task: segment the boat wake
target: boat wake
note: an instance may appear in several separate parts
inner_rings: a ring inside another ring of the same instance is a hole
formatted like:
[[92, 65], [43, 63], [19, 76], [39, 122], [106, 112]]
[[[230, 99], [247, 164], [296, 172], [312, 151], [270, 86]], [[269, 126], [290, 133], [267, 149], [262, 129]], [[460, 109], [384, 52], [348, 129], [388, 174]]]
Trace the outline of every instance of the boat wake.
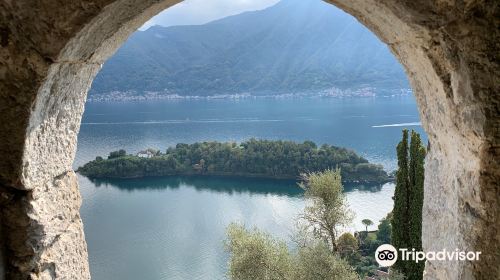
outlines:
[[393, 124], [379, 125], [375, 125], [371, 127], [373, 128], [390, 127], [397, 127], [414, 126], [421, 126], [421, 122], [412, 122], [408, 123], [399, 123]]

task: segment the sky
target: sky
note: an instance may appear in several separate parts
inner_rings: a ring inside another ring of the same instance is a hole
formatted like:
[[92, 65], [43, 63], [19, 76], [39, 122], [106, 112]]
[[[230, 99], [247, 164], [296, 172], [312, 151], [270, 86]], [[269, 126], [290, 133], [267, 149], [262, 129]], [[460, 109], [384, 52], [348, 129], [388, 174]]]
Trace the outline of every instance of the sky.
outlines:
[[260, 10], [279, 2], [279, 0], [186, 0], [167, 9], [151, 19], [142, 26], [139, 30], [145, 30], [150, 27], [156, 25], [166, 26], [181, 25], [188, 25], [203, 24], [214, 20], [248, 11]]

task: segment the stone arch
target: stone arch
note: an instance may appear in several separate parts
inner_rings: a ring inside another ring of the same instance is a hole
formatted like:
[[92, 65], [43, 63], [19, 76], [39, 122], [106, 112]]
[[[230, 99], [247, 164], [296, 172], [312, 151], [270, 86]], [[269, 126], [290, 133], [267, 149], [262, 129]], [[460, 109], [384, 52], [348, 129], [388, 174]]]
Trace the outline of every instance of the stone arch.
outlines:
[[[5, 258], [5, 269], [8, 279], [89, 279], [86, 245], [79, 210], [81, 200], [75, 175], [71, 167], [75, 152], [77, 135], [87, 91], [93, 78], [103, 63], [127, 37], [149, 18], [179, 1], [175, 0], [100, 0], [54, 1], [5, 0], [0, 2], [0, 224], [4, 237], [0, 245], [0, 261]], [[446, 1], [420, 0], [411, 1], [345, 0], [327, 0], [357, 18], [387, 44], [405, 68], [416, 96], [423, 125], [429, 136], [431, 148], [426, 160], [423, 242], [425, 250], [456, 249], [483, 251], [481, 262], [426, 262], [425, 279], [494, 279], [500, 277], [499, 185], [500, 179], [500, 17], [500, 4], [496, 0]]]

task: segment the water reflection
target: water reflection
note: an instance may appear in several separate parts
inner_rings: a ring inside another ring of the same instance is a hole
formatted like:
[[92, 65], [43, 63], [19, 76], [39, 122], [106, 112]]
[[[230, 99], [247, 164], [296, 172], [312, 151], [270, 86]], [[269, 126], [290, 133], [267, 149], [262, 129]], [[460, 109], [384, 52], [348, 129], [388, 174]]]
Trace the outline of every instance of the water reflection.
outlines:
[[[156, 177], [129, 179], [89, 179], [96, 187], [113, 187], [128, 192], [150, 190], [178, 189], [182, 186], [193, 188], [199, 191], [206, 191], [218, 193], [235, 194], [249, 193], [252, 194], [271, 194], [280, 196], [299, 197], [303, 196], [303, 191], [294, 180], [283, 180], [255, 178], [229, 177], [205, 176], [171, 176], [167, 177]], [[374, 192], [379, 192], [382, 188], [383, 184], [357, 184], [352, 183], [348, 184], [344, 184], [344, 191], [347, 193], [357, 191]]]
[[[93, 279], [121, 279], [125, 280], [146, 279], [223, 279], [227, 269], [227, 254], [222, 247], [227, 225], [232, 222], [241, 222], [250, 227], [257, 227], [283, 240], [288, 240], [295, 227], [294, 221], [304, 206], [303, 191], [294, 181], [233, 177], [168, 177], [125, 179], [90, 180], [82, 176], [78, 176], [83, 199], [81, 212], [84, 222]], [[376, 222], [386, 215], [392, 208], [393, 183], [388, 183], [381, 186], [345, 185], [346, 197], [351, 209], [357, 214], [352, 229], [365, 229], [360, 220], [367, 218]]]

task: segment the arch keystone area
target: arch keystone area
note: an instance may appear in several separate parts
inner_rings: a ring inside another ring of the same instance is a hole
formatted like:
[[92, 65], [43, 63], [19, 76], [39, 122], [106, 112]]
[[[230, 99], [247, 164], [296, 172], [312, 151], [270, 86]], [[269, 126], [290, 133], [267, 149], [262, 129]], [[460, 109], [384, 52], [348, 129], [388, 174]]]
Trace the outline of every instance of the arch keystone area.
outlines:
[[[103, 62], [140, 26], [152, 16], [178, 2], [174, 0], [89, 0], [61, 1], [1, 0], [0, 8], [0, 279], [90, 279], [83, 227], [79, 213], [81, 201], [76, 176], [71, 167], [75, 154], [77, 136], [88, 88]], [[431, 142], [431, 149], [426, 158], [423, 239], [424, 250], [460, 250], [482, 251], [480, 262], [447, 262], [431, 261], [426, 263], [425, 279], [500, 279], [500, 54], [500, 3], [496, 0], [446, 1], [424, 0], [407, 1], [387, 0], [328, 0], [354, 16], [387, 44], [406, 70], [419, 106], [421, 120]]]

